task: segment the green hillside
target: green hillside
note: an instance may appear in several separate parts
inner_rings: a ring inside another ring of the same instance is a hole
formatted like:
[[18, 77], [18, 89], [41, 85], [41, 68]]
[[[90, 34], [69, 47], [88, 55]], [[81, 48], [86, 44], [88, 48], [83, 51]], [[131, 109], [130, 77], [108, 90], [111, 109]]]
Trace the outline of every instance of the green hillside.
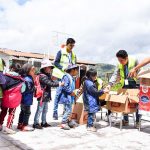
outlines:
[[103, 80], [107, 80], [109, 77], [110, 79], [110, 77], [112, 74], [115, 68], [115, 66], [113, 65], [100, 63], [98, 64], [94, 67], [98, 72], [98, 76], [102, 78]]

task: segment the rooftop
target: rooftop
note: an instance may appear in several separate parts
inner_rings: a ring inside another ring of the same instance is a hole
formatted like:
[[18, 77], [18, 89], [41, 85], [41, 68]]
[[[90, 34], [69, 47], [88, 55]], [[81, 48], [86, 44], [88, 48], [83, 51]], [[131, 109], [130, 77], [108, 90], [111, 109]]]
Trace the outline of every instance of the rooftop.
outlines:
[[[42, 59], [46, 56], [44, 54], [36, 53], [28, 52], [24, 52], [15, 50], [7, 49], [0, 48], [0, 53], [3, 53], [7, 55], [18, 57], [34, 58], [38, 59]], [[86, 61], [79, 61], [81, 60], [77, 61], [78, 64], [91, 65], [96, 65], [96, 63], [94, 63]], [[50, 60], [54, 60], [54, 56], [50, 55], [49, 58]]]

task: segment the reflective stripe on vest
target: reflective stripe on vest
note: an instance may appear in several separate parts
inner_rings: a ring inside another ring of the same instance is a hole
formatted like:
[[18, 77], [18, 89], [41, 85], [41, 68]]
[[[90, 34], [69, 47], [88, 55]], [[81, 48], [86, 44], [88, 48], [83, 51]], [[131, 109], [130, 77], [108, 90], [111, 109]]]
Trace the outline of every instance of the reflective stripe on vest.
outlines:
[[[55, 77], [58, 77], [56, 78], [62, 79], [62, 78], [64, 75], [65, 74], [64, 69], [66, 69], [70, 63], [69, 60], [69, 54], [66, 50], [66, 47], [61, 50], [61, 54], [60, 65], [63, 66], [62, 70], [58, 69], [55, 65], [55, 69], [54, 67], [53, 71], [52, 75]], [[71, 61], [72, 64], [76, 64], [76, 54], [75, 56], [74, 52], [72, 52], [72, 61], [71, 59], [72, 63]]]
[[[123, 88], [124, 85], [125, 77], [124, 70], [124, 66], [121, 64], [119, 64], [118, 67], [120, 71], [120, 79], [121, 77], [120, 82]], [[134, 58], [130, 57], [128, 57], [128, 70], [130, 73], [130, 70], [134, 68], [136, 64], [136, 60]], [[136, 78], [132, 78], [135, 80], [136, 82]]]

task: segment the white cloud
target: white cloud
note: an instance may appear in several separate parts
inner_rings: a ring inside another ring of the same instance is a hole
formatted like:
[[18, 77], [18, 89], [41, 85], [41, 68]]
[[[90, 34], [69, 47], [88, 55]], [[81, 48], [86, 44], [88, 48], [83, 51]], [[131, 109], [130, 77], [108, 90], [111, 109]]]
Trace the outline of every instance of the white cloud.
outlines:
[[[137, 56], [140, 60], [148, 55], [150, 51], [150, 22], [149, 18], [150, 12], [150, 1], [148, 0], [101, 0], [39, 0], [30, 0], [25, 3], [25, 0], [22, 0], [24, 4], [20, 5], [14, 0], [0, 0], [0, 47], [15, 49], [26, 51], [39, 52], [44, 52], [40, 50], [50, 50], [50, 54], [55, 55], [58, 50], [58, 46], [55, 44], [65, 42], [65, 38], [68, 36], [73, 36], [77, 41], [76, 45], [75, 50], [79, 58], [91, 61], [110, 63], [114, 63], [116, 59], [115, 54], [118, 49], [126, 49], [129, 54]], [[52, 31], [57, 31], [69, 34], [69, 35], [59, 33], [57, 38], [57, 33]]]

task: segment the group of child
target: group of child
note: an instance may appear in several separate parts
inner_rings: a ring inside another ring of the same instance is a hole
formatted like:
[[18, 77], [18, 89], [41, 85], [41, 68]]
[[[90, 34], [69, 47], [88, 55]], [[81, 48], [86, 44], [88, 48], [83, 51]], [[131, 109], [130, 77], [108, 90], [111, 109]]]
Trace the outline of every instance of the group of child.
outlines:
[[[57, 94], [59, 99], [59, 103], [64, 105], [64, 111], [61, 124], [62, 129], [68, 130], [72, 127], [75, 127], [75, 122], [71, 122], [72, 104], [74, 104], [77, 96], [75, 90], [75, 76], [77, 76], [79, 68], [77, 65], [70, 64], [66, 70], [66, 72], [61, 81], [54, 80], [51, 75], [53, 67], [54, 67], [50, 60], [46, 59], [43, 59], [39, 73], [35, 75], [35, 68], [32, 64], [27, 63], [22, 66], [18, 63], [10, 65], [10, 71], [4, 73], [0, 69], [0, 85], [2, 93], [1, 98], [0, 126], [0, 130], [5, 132], [9, 134], [17, 133], [12, 128], [13, 121], [16, 109], [20, 104], [21, 110], [19, 116], [17, 129], [21, 131], [32, 131], [35, 129], [40, 129], [52, 126], [46, 122], [46, 117], [48, 110], [48, 103], [51, 99], [51, 87], [60, 87]], [[94, 69], [90, 69], [86, 72], [86, 76], [82, 85], [83, 89], [83, 100], [85, 109], [88, 113], [87, 130], [96, 132], [96, 128], [94, 126], [94, 121], [96, 112], [100, 110], [100, 106], [98, 98], [108, 90], [98, 90], [97, 86], [96, 86], [95, 82], [97, 78], [97, 71]], [[38, 102], [36, 113], [35, 112], [33, 127], [29, 126], [29, 120], [31, 113], [31, 106], [33, 102], [33, 97], [36, 97]], [[7, 110], [9, 113], [6, 127], [3, 131], [3, 123], [5, 118], [7, 114]], [[41, 124], [39, 119], [42, 114]], [[4, 61], [2, 61], [2, 65], [5, 66]]]

